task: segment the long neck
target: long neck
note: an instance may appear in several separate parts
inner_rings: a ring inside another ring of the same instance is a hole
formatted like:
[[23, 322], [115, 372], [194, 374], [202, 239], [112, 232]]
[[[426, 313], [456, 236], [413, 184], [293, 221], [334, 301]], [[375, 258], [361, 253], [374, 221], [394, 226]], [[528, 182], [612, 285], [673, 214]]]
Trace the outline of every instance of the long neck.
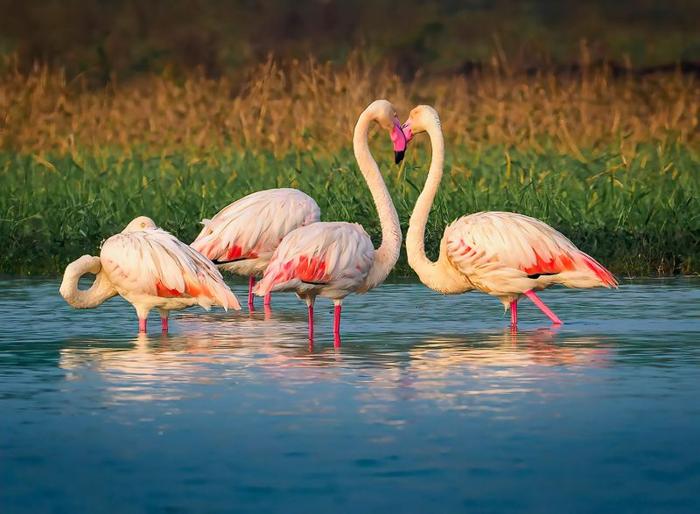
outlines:
[[371, 154], [368, 143], [369, 126], [372, 121], [370, 114], [366, 110], [360, 117], [355, 128], [353, 140], [354, 153], [360, 169], [369, 188], [379, 215], [382, 233], [382, 239], [381, 244], [375, 253], [375, 259], [365, 282], [365, 289], [370, 289], [382, 283], [386, 278], [398, 259], [402, 240], [401, 230], [398, 215], [376, 162]]
[[[63, 278], [60, 288], [60, 293], [69, 305], [78, 309], [86, 309], [96, 307], [117, 294], [117, 292], [101, 268], [98, 257], [84, 256], [67, 266]], [[92, 273], [96, 275], [94, 282], [88, 290], [82, 290], [78, 288], [78, 283], [80, 278], [87, 273]]]
[[433, 286], [438, 278], [437, 264], [429, 260], [425, 252], [424, 242], [425, 230], [429, 214], [443, 175], [444, 153], [444, 142], [441, 130], [437, 122], [430, 125], [427, 131], [431, 141], [432, 155], [430, 169], [423, 189], [416, 203], [410, 219], [406, 240], [406, 246], [409, 265], [414, 269], [423, 283], [435, 289], [439, 288]]

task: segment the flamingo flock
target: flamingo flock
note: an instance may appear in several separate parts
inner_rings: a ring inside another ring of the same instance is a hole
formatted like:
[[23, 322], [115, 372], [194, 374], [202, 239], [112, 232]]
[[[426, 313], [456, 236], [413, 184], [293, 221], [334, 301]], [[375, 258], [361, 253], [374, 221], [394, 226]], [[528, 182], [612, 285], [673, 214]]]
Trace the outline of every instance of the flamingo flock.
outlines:
[[[223, 278], [220, 270], [248, 277], [248, 309], [254, 311], [254, 295], [262, 296], [268, 309], [272, 292], [293, 292], [307, 304], [309, 342], [314, 340], [314, 303], [318, 296], [334, 301], [333, 343], [339, 347], [342, 301], [352, 293], [364, 293], [382, 284], [398, 260], [403, 238], [398, 215], [367, 140], [372, 123], [389, 133], [397, 165], [403, 159], [408, 143], [418, 134], [427, 132], [433, 152], [425, 184], [412, 212], [406, 237], [407, 261], [424, 285], [443, 294], [458, 294], [476, 290], [497, 297], [511, 313], [511, 327], [518, 327], [517, 303], [526, 296], [555, 324], [563, 323], [535, 293], [556, 284], [572, 288], [617, 287], [615, 276], [556, 230], [539, 220], [514, 212], [481, 212], [462, 216], [445, 228], [438, 259], [434, 263], [425, 255], [424, 236], [429, 213], [443, 175], [444, 143], [438, 112], [425, 104], [412, 109], [406, 122], [401, 125], [394, 106], [386, 100], [375, 100], [360, 114], [353, 133], [353, 150], [359, 168], [372, 196], [381, 226], [381, 243], [376, 249], [364, 228], [356, 223], [320, 221], [320, 208], [312, 198], [297, 189], [283, 188], [256, 192], [231, 203], [210, 219], [202, 220], [203, 228], [191, 245], [185, 244], [144, 215], [136, 218], [120, 233], [108, 238], [102, 245], [99, 257], [84, 255], [67, 266], [59, 291], [68, 304], [79, 309], [93, 308], [118, 294], [134, 306], [139, 322], [139, 332], [146, 332], [148, 312], [155, 308], [160, 312], [162, 330], [167, 333], [169, 312], [197, 305], [207, 309], [213, 306], [240, 310], [240, 303]], [[86, 290], [78, 289], [79, 278], [88, 273], [95, 275], [94, 283]]]

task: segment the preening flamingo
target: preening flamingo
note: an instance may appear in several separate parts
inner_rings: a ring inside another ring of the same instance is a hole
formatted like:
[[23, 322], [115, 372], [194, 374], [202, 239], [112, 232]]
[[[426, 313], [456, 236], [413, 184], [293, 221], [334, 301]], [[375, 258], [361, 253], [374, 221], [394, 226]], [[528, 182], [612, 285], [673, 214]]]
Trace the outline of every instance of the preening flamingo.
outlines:
[[[249, 277], [248, 304], [249, 310], [254, 310], [254, 297], [252, 291], [256, 277], [262, 275], [269, 263], [273, 253], [283, 238], [294, 229], [320, 221], [320, 209], [313, 199], [299, 190], [288, 188], [281, 188], [256, 192], [237, 200], [220, 211], [210, 220], [203, 220], [204, 227], [191, 246], [211, 260], [221, 269], [232, 273]], [[264, 298], [265, 307], [270, 305], [270, 294]]]
[[341, 222], [320, 222], [298, 228], [287, 235], [278, 246], [261, 280], [256, 287], [255, 293], [260, 296], [276, 291], [294, 291], [307, 302], [309, 321], [309, 339], [313, 343], [313, 306], [317, 296], [331, 298], [334, 303], [334, 342], [336, 346], [340, 344], [340, 321], [342, 300], [351, 292], [362, 293], [377, 286], [383, 282], [398, 259], [402, 236], [397, 213], [377, 165], [368, 147], [368, 134], [371, 123], [376, 122], [390, 133], [398, 162], [405, 151], [406, 142], [393, 105], [385, 100], [376, 100], [362, 112], [354, 129], [353, 146], [357, 162], [371, 193], [379, 215], [382, 233], [382, 243], [376, 251], [369, 236], [360, 224]]
[[[147, 317], [150, 310], [156, 307], [160, 312], [163, 331], [167, 331], [169, 311], [199, 305], [208, 310], [213, 305], [240, 310], [240, 303], [225, 283], [218, 269], [205, 257], [167, 232], [158, 228], [150, 218], [142, 216], [131, 221], [122, 232], [111, 237], [103, 243], [99, 257], [85, 255], [67, 266], [60, 289], [61, 296], [72, 306], [79, 309], [94, 308], [118, 293], [135, 307], [139, 321], [139, 332], [146, 332]], [[93, 284], [88, 290], [78, 290], [78, 281], [86, 272], [97, 275]]]
[[444, 144], [439, 117], [431, 106], [414, 107], [403, 129], [408, 142], [418, 133], [427, 132], [432, 146], [432, 160], [424, 188], [419, 196], [410, 219], [406, 240], [408, 262], [425, 285], [443, 294], [456, 294], [476, 289], [496, 297], [504, 304], [505, 309], [511, 308], [511, 326], [517, 326], [517, 302], [524, 294], [554, 323], [559, 325], [561, 321], [539, 298], [535, 292], [556, 284], [574, 288], [616, 287], [617, 283], [612, 274], [594, 259], [580, 250], [563, 235], [543, 222], [525, 215], [509, 212], [481, 212], [461, 217], [446, 228], [441, 242], [438, 260], [434, 263], [427, 258], [424, 248], [424, 234], [429, 213], [443, 174]]

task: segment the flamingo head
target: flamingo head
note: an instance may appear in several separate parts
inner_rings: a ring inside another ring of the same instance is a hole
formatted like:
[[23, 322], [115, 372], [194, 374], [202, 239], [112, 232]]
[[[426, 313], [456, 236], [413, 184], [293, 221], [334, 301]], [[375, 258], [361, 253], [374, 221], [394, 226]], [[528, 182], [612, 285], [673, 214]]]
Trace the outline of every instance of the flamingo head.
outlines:
[[440, 128], [440, 121], [438, 113], [433, 107], [426, 105], [420, 105], [412, 109], [407, 120], [402, 126], [402, 130], [407, 143], [411, 141], [413, 137], [417, 134], [427, 131], [431, 125], [436, 125]]
[[388, 100], [375, 100], [366, 110], [371, 112], [373, 119], [385, 130], [389, 131], [395, 155], [395, 163], [400, 163], [403, 158], [406, 149], [407, 143], [406, 139], [402, 130], [400, 121], [397, 115], [395, 107]]
[[130, 222], [121, 233], [127, 233], [140, 231], [157, 228], [156, 224], [151, 218], [144, 216], [139, 216]]

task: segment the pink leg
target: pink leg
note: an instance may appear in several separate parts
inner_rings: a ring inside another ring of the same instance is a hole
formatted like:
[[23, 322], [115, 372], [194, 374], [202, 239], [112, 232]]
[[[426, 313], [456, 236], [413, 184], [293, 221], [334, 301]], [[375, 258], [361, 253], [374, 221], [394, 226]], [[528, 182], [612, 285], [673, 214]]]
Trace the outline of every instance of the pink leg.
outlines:
[[314, 309], [313, 304], [308, 304], [308, 334], [310, 345], [314, 344], [313, 343], [314, 335]]
[[146, 333], [147, 331], [147, 319], [145, 318], [139, 318], [139, 333]]
[[334, 338], [334, 346], [339, 348], [341, 344], [340, 331], [341, 309], [341, 304], [336, 304], [334, 310], [334, 332], [333, 330]]
[[271, 305], [271, 293], [267, 293], [264, 297], [264, 306], [266, 307], [270, 307]]
[[517, 327], [517, 299], [510, 302], [511, 318], [511, 326], [513, 327]]
[[249, 282], [248, 303], [249, 310], [250, 312], [254, 311], [254, 301], [253, 286], [254, 288], [256, 282], [255, 277], [251, 275], [250, 277], [249, 275]]
[[168, 318], [166, 315], [165, 317], [161, 317], [161, 323], [162, 331], [163, 333], [167, 333], [169, 331], [168, 322]]
[[546, 306], [532, 290], [524, 291], [524, 295], [528, 297], [554, 324], [562, 324], [562, 321]]

